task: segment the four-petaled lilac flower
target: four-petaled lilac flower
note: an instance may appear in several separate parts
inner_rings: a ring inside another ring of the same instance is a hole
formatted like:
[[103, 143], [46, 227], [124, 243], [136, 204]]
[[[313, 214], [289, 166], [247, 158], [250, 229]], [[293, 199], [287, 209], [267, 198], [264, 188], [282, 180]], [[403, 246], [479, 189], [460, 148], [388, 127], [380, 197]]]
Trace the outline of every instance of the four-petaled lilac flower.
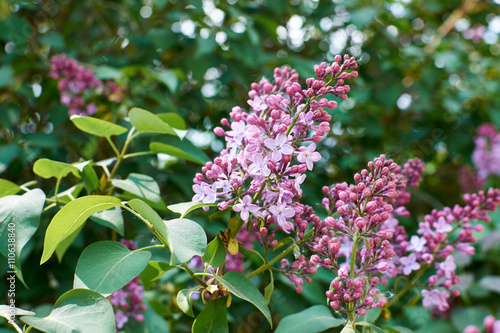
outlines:
[[412, 253], [408, 256], [399, 258], [401, 264], [403, 269], [403, 274], [405, 275], [409, 275], [413, 270], [417, 270], [420, 269], [420, 265], [416, 260], [416, 253]]
[[422, 296], [424, 297], [422, 303], [424, 307], [429, 307], [433, 305], [435, 305], [440, 311], [444, 311], [448, 309], [449, 306], [446, 299], [450, 296], [449, 295], [448, 293], [444, 291], [440, 291], [437, 289], [428, 290], [424, 289], [423, 291], [422, 289]]
[[275, 161], [280, 161], [282, 157], [283, 154], [288, 155], [292, 154], [294, 150], [292, 146], [286, 143], [288, 141], [286, 136], [284, 133], [280, 133], [276, 138], [277, 139], [266, 139], [264, 142], [265, 146], [271, 150], [272, 150], [272, 159]]
[[268, 106], [266, 105], [268, 104], [264, 103], [260, 97], [256, 96], [253, 100], [248, 100], [247, 103], [253, 108], [254, 112], [258, 112], [266, 110]]
[[122, 329], [126, 322], [127, 324], [129, 317], [128, 316], [124, 314], [122, 310], [117, 310], [115, 314], [116, 325], [118, 329]]
[[444, 233], [450, 232], [453, 228], [452, 227], [449, 223], [447, 223], [444, 217], [440, 217], [437, 222], [435, 222], [431, 225], [435, 228], [437, 232]]
[[276, 219], [278, 223], [283, 229], [284, 231], [288, 233], [293, 229], [293, 225], [287, 220], [295, 215], [295, 211], [290, 207], [285, 204], [281, 204], [278, 206], [279, 205], [274, 205], [270, 207], [269, 211], [273, 214]]
[[231, 136], [233, 141], [242, 142], [244, 137], [246, 136], [246, 133], [248, 128], [245, 123], [245, 122], [241, 120], [242, 121], [237, 122], [233, 122], [231, 125], [231, 131], [226, 132], [226, 133], [230, 138]]
[[423, 250], [424, 246], [427, 242], [425, 238], [423, 237], [421, 238], [415, 235], [413, 235], [410, 240], [411, 245], [408, 248], [408, 250], [412, 250], [417, 252], [421, 252]]
[[299, 155], [297, 156], [297, 160], [302, 163], [306, 163], [308, 169], [311, 170], [313, 169], [313, 162], [318, 162], [321, 158], [321, 157], [320, 153], [315, 151], [316, 147], [316, 143], [312, 143], [307, 147], [302, 147], [301, 146]]
[[249, 217], [249, 213], [254, 213], [258, 212], [259, 208], [256, 204], [252, 204], [252, 198], [248, 195], [246, 195], [241, 201], [241, 203], [235, 204], [232, 209], [236, 212], [240, 212], [242, 220], [247, 221]]
[[271, 171], [267, 166], [267, 158], [262, 158], [264, 157], [260, 154], [255, 154], [254, 156], [253, 154], [253, 159], [254, 163], [253, 163], [249, 166], [248, 170], [251, 175], [261, 175], [266, 177], [270, 175]]
[[208, 185], [203, 188], [205, 196], [203, 199], [203, 203], [215, 203], [217, 199], [217, 183], [216, 185], [215, 183], [210, 186]]
[[447, 257], [445, 261], [439, 264], [439, 268], [444, 271], [446, 278], [452, 278], [455, 273], [456, 265], [454, 262], [454, 257], [450, 255], [450, 256]]
[[195, 184], [192, 187], [193, 190], [196, 194], [193, 196], [192, 201], [197, 202], [203, 201], [205, 194], [204, 187], [208, 186], [205, 184], [207, 183], [201, 183], [201, 185]]

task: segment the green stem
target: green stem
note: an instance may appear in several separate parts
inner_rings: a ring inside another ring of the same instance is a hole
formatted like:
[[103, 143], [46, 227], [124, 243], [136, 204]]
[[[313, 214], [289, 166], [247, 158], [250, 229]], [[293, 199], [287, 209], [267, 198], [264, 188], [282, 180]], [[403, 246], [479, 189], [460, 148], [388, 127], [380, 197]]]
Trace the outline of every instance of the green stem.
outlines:
[[254, 196], [252, 200], [252, 204], [256, 204], [255, 203], [258, 199], [262, 193], [265, 187], [266, 183], [265, 181], [264, 181], [260, 189]]
[[35, 180], [28, 182], [19, 186], [20, 188], [26, 192], [28, 192], [31, 190], [27, 187], [37, 184], [37, 181], [33, 181]]
[[136, 251], [142, 251], [158, 248], [165, 248], [165, 245], [161, 244], [163, 245], [153, 245], [142, 248], [137, 249]]
[[15, 328], [17, 332], [22, 333], [23, 333], [23, 330], [17, 325], [15, 321], [11, 320], [9, 320], [8, 323], [9, 323]]
[[120, 206], [128, 211], [134, 215], [146, 224], [148, 227], [163, 244], [165, 248], [169, 248], [168, 243], [150, 222], [132, 209], [125, 205], [126, 204], [121, 203]]
[[59, 188], [61, 180], [61, 177], [60, 177], [58, 178], [57, 179], [55, 189], [55, 193], [54, 195], [56, 203], [59, 203], [58, 197], [56, 196], [58, 196]]
[[196, 281], [205, 288], [209, 287], [208, 286], [204, 281], [194, 274], [194, 272], [188, 267], [186, 263], [183, 263], [182, 265], [185, 271]]
[[396, 294], [394, 296], [390, 301], [386, 303], [385, 308], [388, 308], [395, 302], [405, 293], [414, 286], [415, 282], [417, 282], [420, 278], [430, 266], [430, 265], [426, 264], [426, 265], [422, 267], [422, 269], [418, 271], [414, 277], [407, 284], [407, 285]]
[[45, 212], [53, 207], [57, 205], [57, 203], [52, 203], [43, 209], [42, 213]]
[[110, 145], [114, 152], [117, 157], [121, 156], [120, 155], [120, 154], [116, 146], [113, 142], [109, 136], [105, 136], [106, 139]]

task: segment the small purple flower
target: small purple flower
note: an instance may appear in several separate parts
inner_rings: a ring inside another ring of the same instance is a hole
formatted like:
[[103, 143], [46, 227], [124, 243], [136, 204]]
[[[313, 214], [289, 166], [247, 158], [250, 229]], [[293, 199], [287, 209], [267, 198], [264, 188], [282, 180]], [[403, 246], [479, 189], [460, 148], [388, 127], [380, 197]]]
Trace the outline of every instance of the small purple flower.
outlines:
[[450, 255], [450, 256], [447, 257], [445, 261], [439, 264], [439, 268], [444, 271], [446, 277], [448, 278], [452, 278], [455, 273], [456, 265], [454, 262], [454, 257]]
[[424, 248], [424, 247], [427, 242], [425, 238], [423, 237], [421, 238], [415, 235], [413, 235], [410, 240], [411, 245], [408, 248], [408, 250], [412, 250], [417, 252], [421, 252]]
[[241, 212], [241, 217], [244, 221], [248, 221], [249, 215], [250, 213], [254, 213], [258, 212], [259, 208], [257, 205], [252, 204], [252, 198], [248, 195], [247, 195], [240, 201], [242, 202], [233, 206], [233, 210], [236, 212]]
[[280, 133], [276, 138], [277, 139], [266, 139], [264, 142], [265, 146], [271, 150], [272, 150], [272, 159], [275, 161], [280, 161], [282, 157], [283, 154], [288, 155], [292, 154], [294, 150], [292, 146], [286, 143], [288, 141], [286, 136], [284, 133]]
[[446, 233], [450, 232], [453, 228], [449, 223], [447, 223], [444, 217], [440, 217], [437, 222], [434, 222], [432, 226], [437, 230], [435, 231], [442, 233]]
[[270, 175], [271, 171], [267, 166], [267, 158], [265, 158], [260, 154], [254, 154], [253, 157], [253, 163], [249, 166], [248, 171], [251, 175], [259, 176], [260, 175], [266, 177]]
[[232, 140], [239, 142], [242, 142], [244, 137], [245, 137], [247, 131], [247, 127], [244, 121], [240, 121], [238, 122], [234, 122], [230, 125], [232, 130], [225, 133], [230, 137], [232, 137]]
[[440, 291], [437, 289], [428, 290], [424, 289], [423, 291], [422, 289], [422, 296], [424, 297], [422, 303], [424, 307], [429, 307], [433, 305], [437, 307], [440, 311], [444, 311], [448, 309], [450, 307], [449, 306], [446, 299], [450, 296], [449, 295], [448, 293], [444, 291]]
[[278, 206], [279, 205], [274, 205], [270, 207], [269, 211], [273, 214], [276, 219], [278, 223], [283, 229], [284, 231], [288, 233], [293, 229], [293, 225], [287, 220], [295, 215], [295, 211], [290, 207], [285, 204], [281, 204]]
[[122, 329], [126, 322], [128, 322], [128, 316], [124, 314], [122, 310], [117, 310], [115, 314], [115, 318], [117, 326], [118, 329]]
[[416, 260], [416, 253], [412, 253], [408, 256], [399, 258], [400, 262], [403, 267], [402, 267], [404, 275], [410, 275], [413, 270], [417, 270], [420, 269], [420, 265]]
[[313, 168], [313, 163], [318, 161], [322, 158], [321, 157], [320, 153], [315, 151], [316, 147], [316, 143], [312, 143], [307, 147], [302, 147], [301, 146], [299, 155], [297, 156], [297, 160], [302, 163], [306, 163], [308, 170], [312, 170]]
[[217, 199], [217, 186], [216, 184], [212, 184], [212, 186], [208, 186], [208, 185], [203, 188], [205, 196], [203, 200], [203, 203], [215, 203]]
[[248, 100], [247, 103], [253, 108], [254, 112], [258, 112], [266, 110], [268, 106], [266, 103], [264, 103], [260, 97], [256, 96], [253, 100]]
[[193, 190], [196, 194], [193, 196], [192, 201], [197, 202], [203, 201], [205, 194], [204, 188], [206, 185], [206, 183], [202, 183], [201, 185], [195, 184], [192, 187]]

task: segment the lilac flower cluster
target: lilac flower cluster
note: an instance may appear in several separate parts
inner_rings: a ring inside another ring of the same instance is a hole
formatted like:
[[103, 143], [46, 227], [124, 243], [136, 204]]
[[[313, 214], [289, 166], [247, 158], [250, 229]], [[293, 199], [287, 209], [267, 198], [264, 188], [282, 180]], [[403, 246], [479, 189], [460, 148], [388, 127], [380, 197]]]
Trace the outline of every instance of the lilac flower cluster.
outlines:
[[207, 203], [217, 203], [220, 210], [230, 207], [245, 221], [250, 221], [252, 217], [260, 220], [263, 225], [262, 233], [266, 234], [266, 242], [271, 238], [269, 226], [278, 224], [274, 231], [281, 229], [288, 233], [296, 228], [301, 230], [301, 224], [300, 217], [304, 211], [304, 207], [296, 202], [302, 195], [301, 185], [304, 180], [306, 170], [312, 170], [315, 162], [320, 160], [321, 156], [316, 150], [316, 144], [330, 129], [329, 122], [332, 118], [324, 108], [334, 109], [338, 104], [323, 97], [327, 95], [333, 95], [345, 100], [350, 87], [344, 82], [357, 75], [357, 71], [347, 72], [358, 67], [355, 58], [337, 56], [331, 65], [323, 63], [314, 67], [317, 78], [310, 78], [306, 80], [307, 87], [302, 88], [298, 81], [298, 73], [288, 67], [274, 69], [274, 84], [265, 79], [252, 84], [248, 103], [250, 107], [248, 113], [239, 107], [234, 107], [230, 114], [232, 122], [222, 118], [221, 124], [227, 128], [216, 127], [213, 132], [226, 139], [226, 147], [213, 162], [208, 162], [195, 177], [193, 189], [196, 194], [192, 200]]
[[477, 135], [474, 139], [475, 144], [475, 148], [472, 155], [472, 159], [474, 163], [480, 180], [485, 180], [490, 175], [500, 175], [500, 134], [494, 125], [490, 124], [483, 124], [477, 128]]
[[[500, 320], [495, 320], [495, 318], [492, 315], [486, 316], [483, 321], [483, 325], [486, 333], [500, 333]], [[463, 333], [480, 333], [480, 329], [477, 327], [473, 325], [469, 325], [465, 328]]]
[[[113, 293], [110, 297], [111, 304], [112, 304], [115, 311], [115, 319], [117, 324], [117, 328], [120, 329], [127, 323], [130, 317], [131, 317], [140, 322], [144, 321], [144, 317], [143, 313], [146, 309], [146, 305], [143, 304], [143, 296], [144, 286], [139, 284], [139, 275], [121, 289]], [[136, 250], [137, 248], [132, 240], [120, 240], [129, 250]]]
[[[338, 272], [326, 294], [332, 309], [364, 315], [368, 309], [384, 306], [387, 301], [379, 292], [377, 285], [381, 282], [379, 276], [389, 269], [394, 252], [393, 246], [388, 240], [394, 237], [395, 230], [387, 227], [386, 223], [393, 219], [392, 214], [405, 214], [406, 211], [402, 205], [408, 201], [410, 195], [405, 190], [407, 185], [418, 186], [418, 181], [423, 170], [423, 163], [417, 159], [408, 161], [403, 169], [391, 160], [382, 155], [368, 163], [368, 168], [354, 175], [355, 185], [337, 184], [329, 188], [324, 186], [323, 191], [326, 196], [323, 200], [323, 204], [329, 213], [329, 217], [315, 226], [312, 243], [307, 244], [314, 253], [309, 260], [314, 264]], [[393, 210], [396, 205], [397, 211]], [[363, 244], [358, 248], [359, 243]]]
[[50, 76], [58, 81], [58, 88], [61, 92], [60, 102], [69, 107], [69, 115], [77, 115], [90, 116], [94, 114], [98, 111], [98, 107], [94, 102], [88, 103], [88, 101], [97, 95], [101, 95], [113, 102], [117, 103], [121, 101], [122, 97], [122, 90], [112, 81], [103, 82], [95, 77], [91, 71], [78, 64], [74, 59], [67, 58], [65, 54], [51, 57], [51, 69]]

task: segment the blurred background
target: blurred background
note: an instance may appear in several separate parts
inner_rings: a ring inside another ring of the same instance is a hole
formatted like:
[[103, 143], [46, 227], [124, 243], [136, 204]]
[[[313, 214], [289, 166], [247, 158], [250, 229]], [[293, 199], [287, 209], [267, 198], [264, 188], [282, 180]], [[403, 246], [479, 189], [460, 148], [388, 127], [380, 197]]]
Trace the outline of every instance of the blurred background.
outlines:
[[[118, 96], [114, 99], [91, 93], [84, 95], [85, 101], [98, 107], [95, 117], [121, 123], [131, 107], [140, 107], [156, 113], [175, 112], [183, 117], [189, 130], [187, 139], [213, 158], [225, 145], [212, 131], [235, 105], [246, 109], [250, 84], [264, 77], [272, 78], [274, 67], [288, 65], [298, 70], [302, 80], [313, 75], [313, 65], [322, 61], [333, 61], [334, 55], [347, 53], [359, 59], [359, 76], [352, 82], [348, 100], [332, 111], [332, 130], [318, 147], [323, 157], [305, 185], [305, 203], [314, 205], [322, 200], [321, 186], [352, 179], [352, 175], [382, 152], [402, 165], [408, 158], [419, 157], [427, 164], [422, 186], [414, 192], [409, 208], [414, 215], [406, 223], [415, 223], [432, 209], [460, 203], [462, 193], [493, 185], [500, 185], [498, 174], [478, 182], [472, 156], [477, 127], [486, 122], [500, 127], [500, 0], [396, 0], [392, 1], [336, 0], [181, 1], [157, 0], [51, 0], [29, 1], [1, 0], [0, 5], [0, 177], [21, 185], [33, 179], [32, 165], [40, 157], [71, 163], [84, 159], [102, 160], [113, 153], [103, 141], [76, 131], [68, 116], [68, 107], [62, 103], [58, 82], [49, 75], [52, 57], [63, 53], [94, 73], [98, 79], [116, 84]], [[190, 200], [192, 179], [200, 167], [193, 163], [162, 155], [158, 157], [140, 157], [121, 166], [124, 175], [132, 171], [152, 175], [158, 181], [166, 204]], [[27, 276], [27, 282], [42, 279], [53, 288], [49, 293], [42, 285], [20, 294], [32, 306], [54, 301], [54, 295], [72, 286], [61, 282], [71, 269], [83, 246], [83, 240], [76, 244], [60, 268], [54, 263], [52, 268], [64, 274], [49, 270], [45, 277]], [[284, 296], [279, 290], [273, 296], [278, 315], [285, 315], [317, 303], [319, 289], [288, 297], [297, 302], [277, 301]], [[467, 270], [483, 267], [474, 273], [481, 276], [500, 275], [500, 263], [493, 258], [500, 253], [497, 238]], [[491, 307], [476, 317], [499, 310], [499, 304], [491, 301], [496, 295], [475, 285], [471, 293], [459, 301], [463, 307], [474, 298]], [[252, 332], [258, 328], [247, 323], [262, 320], [244, 312], [237, 314], [242, 325], [235, 324], [235, 331]], [[415, 330], [429, 331], [430, 318], [413, 324]], [[52, 183], [37, 178], [38, 184], [50, 195]], [[167, 320], [179, 320], [170, 312], [159, 312]], [[43, 241], [42, 232], [33, 247], [37, 252]], [[422, 317], [401, 310], [401, 318]], [[26, 260], [36, 266], [39, 259], [28, 254]], [[463, 320], [466, 311], [447, 315]], [[489, 230], [493, 235], [499, 227], [493, 223]], [[130, 239], [142, 233], [132, 229]], [[140, 152], [140, 138], [133, 149]]]

